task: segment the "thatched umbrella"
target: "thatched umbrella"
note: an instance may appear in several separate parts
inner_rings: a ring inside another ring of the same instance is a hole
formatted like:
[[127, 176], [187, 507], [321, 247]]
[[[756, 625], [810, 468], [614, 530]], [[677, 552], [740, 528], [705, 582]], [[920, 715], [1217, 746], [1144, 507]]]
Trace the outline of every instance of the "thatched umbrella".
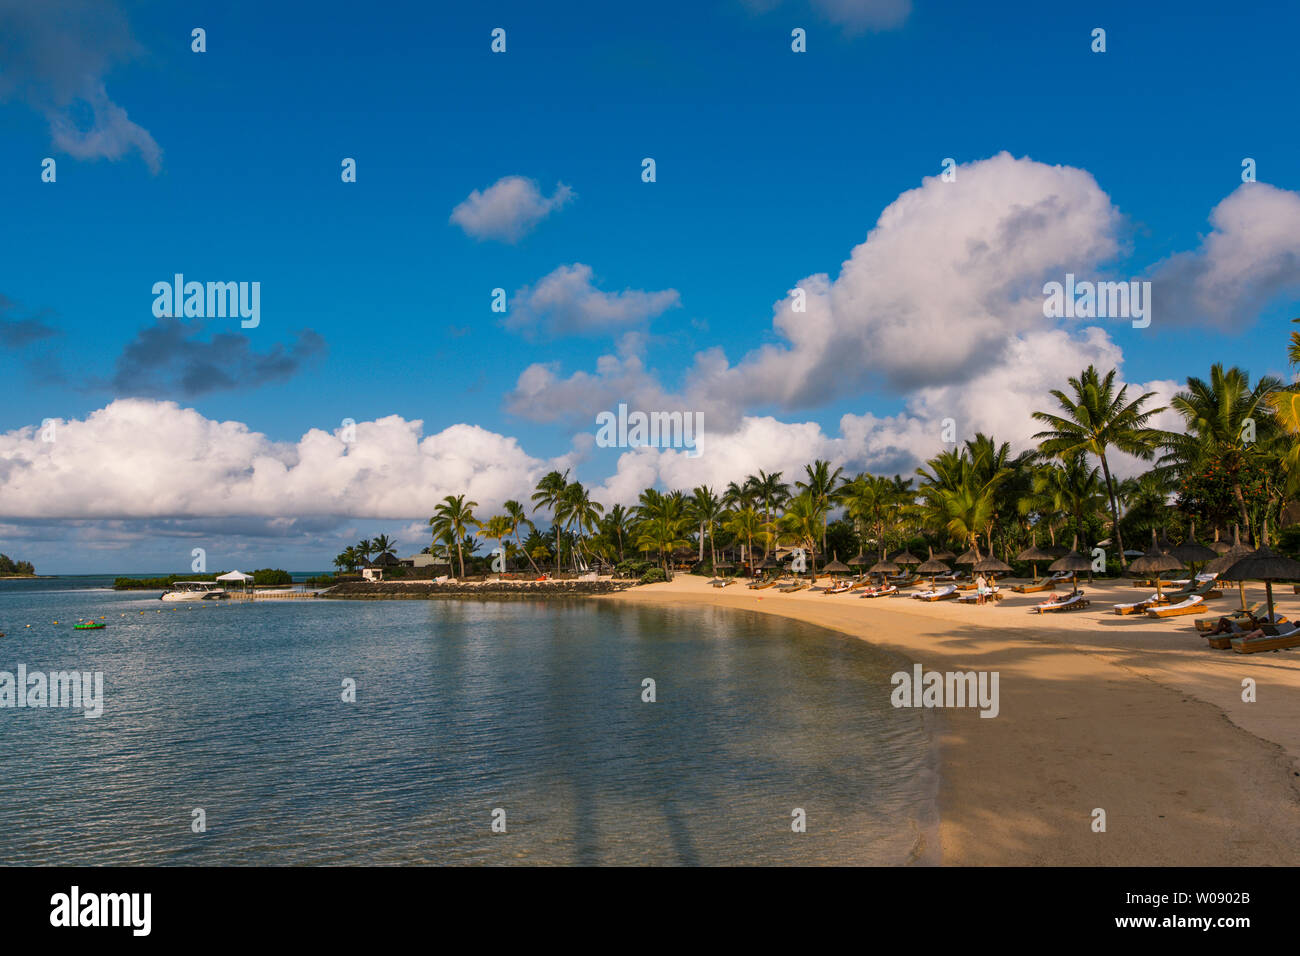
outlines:
[[1072, 589], [1077, 592], [1077, 572], [1082, 571], [1091, 571], [1092, 563], [1088, 557], [1081, 555], [1077, 552], [1077, 534], [1074, 539], [1073, 547], [1062, 557], [1053, 562], [1047, 569], [1052, 572], [1068, 571], [1072, 573]]
[[1214, 560], [1217, 556], [1216, 552], [1199, 543], [1195, 538], [1195, 523], [1193, 522], [1187, 539], [1181, 544], [1170, 549], [1169, 553], [1187, 565]]
[[852, 569], [847, 565], [838, 560], [837, 552], [833, 552], [834, 556], [834, 560], [826, 565], [822, 570], [826, 573], [833, 575], [847, 573], [851, 573]]
[[942, 561], [954, 561], [955, 555], [951, 550], [944, 549], [939, 552], [933, 553], [933, 557]]
[[1129, 571], [1141, 574], [1151, 574], [1155, 576], [1157, 591], [1157, 600], [1162, 599], [1162, 582], [1160, 576], [1160, 572], [1171, 570], [1180, 570], [1184, 568], [1183, 563], [1177, 558], [1160, 550], [1156, 537], [1156, 532], [1152, 528], [1151, 537], [1152, 543], [1150, 549], [1141, 557], [1137, 559], [1129, 565]]
[[[1053, 559], [1062, 558], [1069, 554], [1071, 550], [1061, 545], [1050, 545], [1042, 549], [1047, 553], [1052, 556]], [[1077, 544], [1077, 535], [1075, 540]]]
[[990, 577], [990, 586], [995, 585], [994, 575], [997, 573], [1004, 573], [1012, 571], [1012, 568], [1004, 562], [991, 554], [982, 558], [974, 563], [972, 570], [977, 573], [987, 573]]
[[934, 575], [941, 573], [946, 573], [951, 570], [945, 563], [934, 556], [932, 547], [929, 551], [929, 559], [920, 565], [915, 569], [917, 573], [924, 573], [930, 575], [930, 584], [932, 591], [934, 587]]
[[897, 573], [901, 570], [900, 566], [892, 561], [886, 559], [884, 552], [882, 548], [880, 560], [871, 566], [868, 571], [868, 574], [879, 574], [883, 576]]
[[1214, 540], [1207, 546], [1218, 554], [1224, 554], [1233, 546], [1224, 541], [1220, 540], [1220, 531], [1216, 527]]
[[[1205, 566], [1204, 573], [1214, 573], [1222, 577], [1224, 573], [1245, 558], [1253, 554], [1255, 550], [1240, 541], [1238, 526], [1234, 525], [1234, 541], [1225, 552]], [[1239, 593], [1243, 612], [1247, 610], [1247, 606], [1243, 580], [1238, 580]]]
[[856, 556], [848, 561], [848, 565], [856, 567], [866, 565], [870, 563], [869, 559], [865, 557], [861, 550]]
[[892, 557], [892, 561], [900, 565], [917, 565], [921, 563], [921, 559], [912, 554], [905, 549]]
[[1038, 578], [1036, 566], [1038, 560], [1053, 560], [1055, 556], [1037, 547], [1035, 538], [1030, 547], [1025, 549], [1018, 554], [1015, 559], [1019, 561], [1030, 561], [1033, 572], [1033, 580], [1037, 582]]
[[1277, 554], [1268, 547], [1266, 533], [1264, 542], [1259, 549], [1241, 559], [1220, 574], [1223, 579], [1241, 582], [1247, 580], [1264, 581], [1266, 585], [1268, 616], [1270, 622], [1274, 620], [1274, 604], [1272, 588], [1272, 582], [1280, 580], [1295, 581], [1300, 580], [1300, 563], [1284, 555]]
[[953, 560], [955, 564], [973, 564], [980, 559], [981, 556], [977, 546], [974, 546]]

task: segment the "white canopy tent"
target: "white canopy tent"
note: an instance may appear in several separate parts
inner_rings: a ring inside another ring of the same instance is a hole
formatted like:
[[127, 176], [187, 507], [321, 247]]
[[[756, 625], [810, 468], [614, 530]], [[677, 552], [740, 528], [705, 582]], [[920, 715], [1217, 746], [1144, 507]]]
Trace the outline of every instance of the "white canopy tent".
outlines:
[[253, 575], [243, 573], [237, 570], [234, 570], [229, 573], [217, 576], [215, 581], [222, 582], [238, 582], [243, 584], [247, 588], [253, 580]]

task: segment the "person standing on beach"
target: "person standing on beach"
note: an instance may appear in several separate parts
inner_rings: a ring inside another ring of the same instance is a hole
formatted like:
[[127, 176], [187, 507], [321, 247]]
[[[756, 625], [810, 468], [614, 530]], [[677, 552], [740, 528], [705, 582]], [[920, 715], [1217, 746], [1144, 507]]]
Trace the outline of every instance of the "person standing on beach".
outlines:
[[985, 604], [987, 596], [990, 592], [986, 579], [982, 573], [976, 578], [977, 604]]

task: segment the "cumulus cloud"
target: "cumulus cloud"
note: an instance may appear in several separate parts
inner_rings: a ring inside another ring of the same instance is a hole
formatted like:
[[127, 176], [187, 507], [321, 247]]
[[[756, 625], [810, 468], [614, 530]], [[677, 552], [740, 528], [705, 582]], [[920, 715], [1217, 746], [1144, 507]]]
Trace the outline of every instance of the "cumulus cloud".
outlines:
[[531, 417], [588, 417], [609, 406], [609, 396], [621, 394], [642, 402], [670, 401], [669, 406], [705, 410], [729, 428], [749, 409], [773, 406], [788, 411], [806, 409], [874, 389], [896, 394], [963, 385], [999, 361], [1016, 338], [1055, 326], [1043, 316], [1043, 281], [1047, 277], [1090, 273], [1118, 252], [1119, 214], [1088, 172], [1001, 155], [959, 167], [955, 183], [931, 177], [887, 207], [863, 243], [854, 248], [835, 279], [822, 272], [799, 280], [774, 307], [773, 330], [781, 340], [754, 350], [733, 365], [719, 348], [698, 353], [687, 371], [679, 397], [665, 400], [652, 372], [624, 358], [602, 357], [595, 372], [561, 377], [554, 366], [532, 366], [522, 374], [507, 402], [512, 409], [532, 408]]
[[190, 398], [210, 392], [240, 387], [247, 388], [286, 381], [308, 363], [325, 353], [324, 339], [312, 330], [299, 330], [290, 346], [278, 342], [265, 352], [255, 352], [249, 335], [227, 332], [218, 333], [205, 341], [203, 323], [186, 323], [174, 318], [164, 317], [151, 326], [141, 330], [117, 359], [114, 374], [106, 385], [117, 393], [134, 396]]
[[362, 518], [426, 518], [443, 495], [463, 493], [489, 511], [534, 485], [552, 467], [569, 468], [567, 459], [544, 461], [525, 454], [515, 439], [462, 423], [425, 437], [421, 421], [392, 416], [355, 424], [355, 435], [312, 429], [295, 442], [277, 442], [237, 421], [218, 422], [172, 402], [121, 398], [81, 419], [56, 422], [53, 441], [44, 441], [38, 425], [0, 434], [0, 518], [47, 519], [171, 519], [251, 516], [295, 521], [312, 516], [346, 516]]
[[[898, 27], [906, 20], [911, 10], [911, 0], [812, 0], [812, 7], [826, 19], [842, 27], [845, 33], [852, 35], [868, 30], [883, 30]], [[746, 5], [756, 12], [765, 13], [780, 5], [780, 0], [745, 0]]]
[[450, 222], [460, 227], [467, 234], [480, 240], [494, 239], [510, 243], [516, 242], [529, 232], [543, 219], [570, 201], [575, 196], [571, 188], [559, 182], [550, 198], [543, 195], [535, 181], [516, 175], [503, 177], [482, 191], [476, 189], [451, 211]]
[[592, 267], [581, 263], [562, 265], [530, 287], [526, 286], [516, 292], [505, 323], [508, 328], [530, 332], [543, 331], [552, 336], [597, 334], [612, 335], [657, 316], [680, 303], [679, 293], [672, 289], [651, 292], [629, 289], [619, 292], [604, 292], [594, 286]]
[[1244, 183], [1215, 207], [1209, 217], [1213, 229], [1194, 250], [1179, 253], [1159, 263], [1152, 270], [1153, 323], [1199, 322], [1226, 328], [1249, 321], [1279, 295], [1300, 291], [1300, 194], [1262, 183]]
[[161, 150], [149, 132], [129, 118], [127, 111], [107, 95], [104, 78], [114, 65], [136, 56], [139, 51], [121, 9], [107, 0], [0, 0], [0, 101], [17, 98], [46, 117], [54, 146], [80, 159], [117, 159], [136, 150], [155, 174], [161, 167]]

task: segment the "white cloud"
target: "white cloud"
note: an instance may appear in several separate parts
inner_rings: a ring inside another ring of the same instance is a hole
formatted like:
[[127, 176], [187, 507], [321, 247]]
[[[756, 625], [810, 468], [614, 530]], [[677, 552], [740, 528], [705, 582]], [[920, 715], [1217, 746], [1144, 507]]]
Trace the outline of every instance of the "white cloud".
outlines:
[[1153, 322], [1174, 324], [1195, 321], [1226, 327], [1248, 323], [1279, 294], [1300, 290], [1300, 194], [1261, 183], [1242, 184], [1214, 208], [1209, 216], [1213, 229], [1195, 250], [1179, 253], [1157, 264], [1152, 271]]
[[506, 322], [507, 327], [520, 330], [542, 329], [552, 335], [618, 334], [630, 326], [644, 322], [679, 304], [679, 293], [672, 289], [651, 292], [629, 289], [619, 292], [605, 292], [594, 287], [592, 266], [579, 263], [562, 265], [530, 287], [523, 287], [515, 293]]
[[11, 518], [180, 518], [206, 516], [417, 518], [428, 515], [443, 495], [464, 493], [488, 510], [532, 487], [539, 476], [557, 464], [528, 456], [514, 439], [472, 425], [458, 424], [424, 437], [421, 423], [394, 416], [356, 424], [355, 442], [344, 442], [341, 434], [312, 429], [295, 442], [276, 442], [238, 422], [218, 422], [171, 402], [120, 399], [82, 419], [58, 423], [53, 442], [43, 442], [40, 428], [28, 427], [0, 435], [0, 516]]
[[473, 190], [470, 195], [453, 209], [449, 221], [461, 227], [465, 233], [480, 240], [495, 239], [510, 243], [516, 242], [529, 232], [544, 218], [570, 201], [574, 195], [572, 188], [558, 182], [555, 192], [548, 198], [543, 195], [535, 181], [518, 175], [503, 177], [483, 191]]

